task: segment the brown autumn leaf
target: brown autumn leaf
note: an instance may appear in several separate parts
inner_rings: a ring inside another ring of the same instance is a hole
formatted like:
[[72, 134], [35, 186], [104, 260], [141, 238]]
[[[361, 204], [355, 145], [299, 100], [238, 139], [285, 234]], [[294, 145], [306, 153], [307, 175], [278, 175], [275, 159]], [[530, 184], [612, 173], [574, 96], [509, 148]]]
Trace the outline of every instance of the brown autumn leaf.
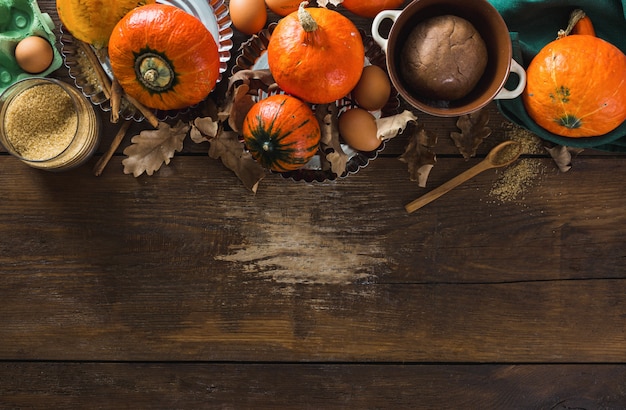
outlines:
[[209, 156], [215, 159], [219, 158], [226, 167], [235, 173], [242, 182], [246, 188], [256, 193], [260, 182], [266, 175], [265, 169], [253, 158], [249, 152], [243, 149], [243, 144], [239, 141], [238, 134], [234, 132], [221, 132], [218, 136], [210, 140]]
[[317, 119], [320, 126], [321, 135], [320, 142], [320, 151], [323, 153], [322, 158], [322, 169], [330, 169], [333, 173], [339, 176], [344, 174], [349, 157], [344, 151], [339, 140], [338, 117], [338, 108], [335, 102], [328, 104], [320, 104], [316, 106], [315, 113]]
[[376, 120], [377, 128], [377, 136], [382, 141], [390, 139], [403, 132], [406, 127], [409, 123], [417, 123], [417, 118], [414, 113], [408, 110], [404, 110], [402, 113], [380, 118]]
[[485, 138], [491, 134], [491, 130], [487, 125], [489, 121], [489, 113], [485, 108], [472, 113], [458, 117], [456, 125], [462, 132], [451, 132], [451, 137], [459, 151], [466, 160], [475, 156], [478, 148]]
[[241, 132], [245, 116], [256, 101], [254, 97], [258, 97], [259, 90], [266, 92], [272, 92], [278, 88], [269, 69], [262, 69], [260, 70], [241, 70], [234, 74], [230, 78], [225, 101], [218, 113], [218, 119], [222, 121], [228, 121], [229, 126], [236, 132]]
[[213, 138], [217, 135], [220, 130], [220, 121], [215, 121], [210, 117], [196, 117], [192, 123], [190, 133], [190, 137], [193, 142], [198, 143], [206, 142]]
[[561, 172], [565, 172], [569, 171], [572, 167], [572, 159], [585, 149], [579, 148], [569, 147], [560, 145], [552, 144], [546, 144], [544, 147], [551, 156], [557, 166]]
[[123, 152], [127, 157], [122, 162], [125, 174], [133, 174], [136, 178], [146, 171], [146, 175], [151, 175], [156, 171], [164, 164], [168, 165], [175, 152], [180, 152], [183, 148], [183, 142], [189, 130], [189, 126], [180, 121], [173, 127], [164, 122], [159, 122], [157, 129], [141, 131], [139, 135], [134, 136], [131, 140], [131, 145], [126, 148]]
[[221, 126], [220, 121], [215, 121], [209, 117], [201, 117], [194, 120], [190, 134], [193, 141], [198, 143], [206, 141], [210, 142], [209, 156], [214, 159], [220, 159], [225, 167], [234, 172], [246, 188], [256, 193], [260, 182], [266, 175], [265, 169], [244, 149], [244, 145], [239, 139], [239, 135], [233, 131], [225, 131]]
[[436, 162], [436, 156], [434, 149], [437, 141], [437, 137], [433, 132], [427, 131], [422, 126], [409, 136], [409, 140], [404, 153], [398, 158], [407, 164], [411, 181], [417, 181], [419, 187], [425, 187], [429, 174]]

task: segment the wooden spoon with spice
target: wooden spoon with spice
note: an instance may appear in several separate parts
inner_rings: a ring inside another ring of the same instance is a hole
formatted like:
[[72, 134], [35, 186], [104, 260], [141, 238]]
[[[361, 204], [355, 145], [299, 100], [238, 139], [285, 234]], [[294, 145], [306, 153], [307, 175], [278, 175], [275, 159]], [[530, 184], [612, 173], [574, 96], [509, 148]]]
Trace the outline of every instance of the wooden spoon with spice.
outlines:
[[433, 201], [461, 184], [482, 172], [489, 169], [503, 167], [509, 165], [519, 158], [521, 151], [521, 143], [509, 140], [501, 143], [494, 147], [487, 155], [484, 160], [445, 183], [406, 205], [405, 208], [408, 213], [411, 213]]

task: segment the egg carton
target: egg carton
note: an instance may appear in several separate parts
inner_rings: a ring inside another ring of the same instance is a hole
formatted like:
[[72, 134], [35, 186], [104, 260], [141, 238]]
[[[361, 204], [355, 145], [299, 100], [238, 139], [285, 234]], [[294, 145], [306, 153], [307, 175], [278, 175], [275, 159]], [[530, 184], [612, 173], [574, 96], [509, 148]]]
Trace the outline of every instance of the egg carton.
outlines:
[[[0, 0], [0, 93], [14, 83], [24, 78], [36, 76], [46, 76], [61, 66], [62, 58], [56, 47], [56, 37], [53, 32], [54, 24], [50, 16], [46, 13], [41, 12], [36, 0]], [[17, 63], [14, 54], [16, 46], [22, 39], [34, 35], [39, 36], [48, 40], [52, 46], [54, 56], [51, 65], [42, 73], [33, 74], [23, 71]]]

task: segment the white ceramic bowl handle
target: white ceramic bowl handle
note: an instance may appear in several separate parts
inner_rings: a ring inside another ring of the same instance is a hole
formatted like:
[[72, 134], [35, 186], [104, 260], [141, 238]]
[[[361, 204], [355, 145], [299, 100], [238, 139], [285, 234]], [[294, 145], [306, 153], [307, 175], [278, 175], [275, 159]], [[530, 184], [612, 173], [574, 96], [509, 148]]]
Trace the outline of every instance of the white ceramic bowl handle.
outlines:
[[519, 96], [523, 91], [526, 85], [526, 73], [524, 69], [516, 60], [512, 59], [511, 64], [510, 72], [517, 74], [519, 79], [518, 85], [513, 90], [509, 90], [503, 87], [495, 97], [495, 99], [513, 99]]
[[390, 19], [394, 22], [403, 10], [383, 10], [375, 16], [372, 25], [372, 36], [375, 41], [381, 48], [383, 52], [387, 53], [387, 45], [388, 39], [381, 36], [379, 31], [382, 21], [386, 19]]

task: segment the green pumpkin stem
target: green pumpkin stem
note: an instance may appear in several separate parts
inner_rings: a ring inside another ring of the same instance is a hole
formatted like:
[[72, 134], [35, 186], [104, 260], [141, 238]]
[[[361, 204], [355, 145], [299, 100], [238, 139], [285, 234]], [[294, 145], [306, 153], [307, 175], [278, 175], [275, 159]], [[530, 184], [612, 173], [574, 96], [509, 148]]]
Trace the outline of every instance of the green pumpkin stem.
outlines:
[[309, 3], [308, 1], [304, 1], [300, 3], [298, 11], [298, 19], [304, 30], [304, 31], [308, 33], [316, 31], [318, 29], [318, 25], [309, 12], [305, 8]]
[[167, 91], [172, 85], [175, 80], [175, 76], [169, 61], [158, 55], [157, 54], [148, 52], [141, 56], [137, 59], [135, 68], [137, 77], [142, 83], [146, 87], [152, 91], [157, 92]]

